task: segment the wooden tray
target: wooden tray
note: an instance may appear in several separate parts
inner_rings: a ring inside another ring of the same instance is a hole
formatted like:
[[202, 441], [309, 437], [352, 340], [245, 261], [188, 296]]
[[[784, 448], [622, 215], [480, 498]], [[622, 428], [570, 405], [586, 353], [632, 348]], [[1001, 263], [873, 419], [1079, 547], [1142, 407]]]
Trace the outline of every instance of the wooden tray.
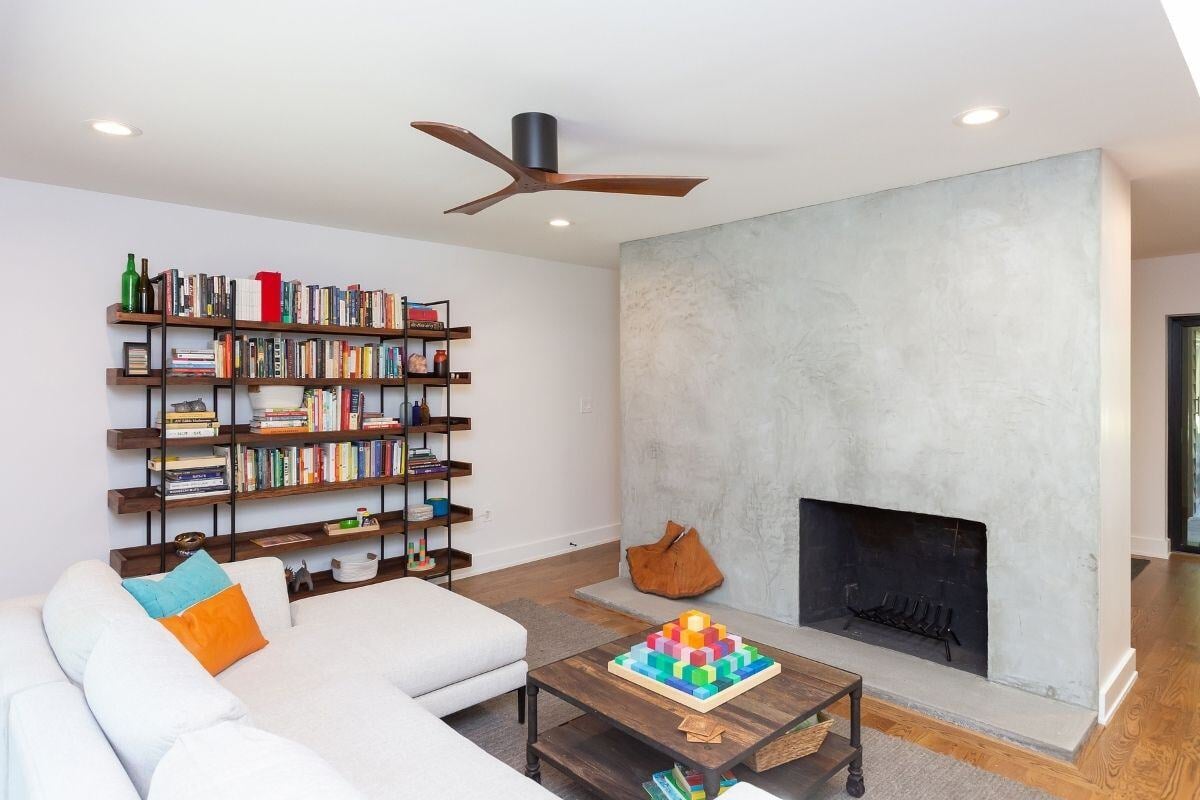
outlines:
[[377, 520], [370, 524], [347, 528], [343, 528], [336, 522], [325, 523], [323, 527], [327, 535], [331, 536], [378, 531], [381, 526]]

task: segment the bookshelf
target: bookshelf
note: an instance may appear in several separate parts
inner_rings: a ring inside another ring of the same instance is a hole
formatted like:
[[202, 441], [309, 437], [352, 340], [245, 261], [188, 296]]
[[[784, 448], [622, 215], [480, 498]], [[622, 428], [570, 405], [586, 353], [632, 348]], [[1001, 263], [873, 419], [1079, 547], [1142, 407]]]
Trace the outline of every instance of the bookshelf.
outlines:
[[[389, 328], [273, 322], [222, 317], [169, 316], [164, 309], [154, 313], [129, 313], [114, 304], [105, 309], [109, 325], [142, 328], [147, 347], [157, 342], [159, 367], [144, 376], [126, 376], [121, 367], [106, 369], [107, 386], [142, 388], [145, 398], [145, 418], [138, 427], [108, 429], [105, 443], [113, 451], [143, 451], [147, 460], [159, 453], [169, 456], [175, 450], [221, 446], [301, 446], [341, 442], [402, 441], [404, 448], [427, 445], [429, 436], [445, 436], [445, 473], [385, 476], [245, 491], [239, 491], [231, 473], [229, 495], [169, 499], [159, 491], [148, 468], [143, 485], [108, 489], [107, 505], [114, 514], [144, 514], [146, 535], [143, 545], [110, 550], [110, 564], [123, 578], [153, 574], [175, 567], [182, 559], [176, 555], [169, 519], [172, 511], [187, 508], [212, 507], [212, 523], [203, 547], [219, 564], [258, 556], [275, 556], [353, 542], [376, 541], [380, 558], [379, 575], [371, 581], [344, 584], [333, 581], [331, 571], [313, 572], [314, 592], [302, 590], [298, 597], [325, 593], [407, 576], [408, 536], [440, 527], [446, 530], [446, 546], [428, 550], [438, 565], [432, 570], [412, 574], [426, 579], [443, 578], [451, 589], [454, 571], [471, 566], [472, 554], [453, 547], [453, 526], [473, 520], [473, 508], [453, 503], [453, 481], [473, 474], [472, 464], [452, 459], [452, 436], [472, 429], [471, 419], [451, 416], [451, 387], [472, 384], [470, 373], [454, 372], [454, 377], [428, 374], [394, 378], [272, 378], [171, 376], [166, 369], [172, 329], [204, 329], [214, 334], [260, 332], [281, 336], [362, 338], [405, 345], [405, 358], [415, 351], [427, 356], [430, 344], [442, 345], [451, 355], [451, 342], [471, 339], [471, 327], [451, 327], [449, 300], [416, 304], [444, 309], [445, 330], [430, 330], [408, 326], [409, 298], [401, 297], [404, 328]], [[380, 411], [384, 410], [389, 390], [402, 394], [405, 409], [413, 398], [427, 402], [430, 389], [445, 391], [445, 416], [432, 417], [427, 425], [410, 425], [407, 419], [402, 430], [352, 430], [259, 434], [237, 419], [237, 391], [242, 387], [273, 385], [316, 387], [378, 387]], [[236, 512], [241, 503], [378, 487], [378, 530], [331, 535], [324, 531], [325, 520], [271, 528], [238, 530]], [[211, 411], [226, 407], [228, 419], [213, 436], [167, 440], [165, 425], [161, 430], [153, 425], [155, 407], [165, 420], [168, 387], [201, 386], [211, 390]], [[444, 483], [450, 513], [422, 521], [408, 521], [402, 510], [411, 502], [409, 487], [420, 487], [423, 501], [430, 496], [430, 483]], [[254, 540], [282, 534], [305, 534], [308, 540], [263, 548]], [[388, 487], [403, 487], [398, 509], [387, 511]], [[393, 538], [401, 544], [401, 554], [388, 557], [387, 545]], [[226, 510], [226, 523], [222, 527], [221, 508]]]

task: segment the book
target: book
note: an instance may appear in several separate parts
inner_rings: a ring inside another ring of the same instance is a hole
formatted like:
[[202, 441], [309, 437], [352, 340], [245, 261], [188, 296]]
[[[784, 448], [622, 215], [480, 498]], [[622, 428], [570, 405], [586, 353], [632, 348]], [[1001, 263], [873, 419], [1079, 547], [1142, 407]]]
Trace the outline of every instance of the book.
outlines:
[[[166, 459], [167, 470], [190, 468], [225, 466], [225, 459], [217, 456], [171, 456]], [[146, 465], [153, 471], [157, 471], [162, 468], [163, 462], [160, 456], [149, 458]]]
[[176, 429], [168, 426], [166, 433], [166, 439], [179, 439], [208, 438], [219, 434], [219, 426], [206, 426], [201, 428], [185, 429]]
[[[231, 492], [228, 487], [220, 489], [204, 489], [193, 491], [182, 491], [178, 492], [172, 491], [168, 491], [167, 496], [168, 501], [174, 498], [200, 498], [212, 496], [218, 496], [227, 495]], [[155, 488], [156, 494], [160, 493], [157, 485]]]
[[172, 480], [166, 480], [166, 488], [169, 494], [173, 494], [184, 491], [190, 491], [202, 489], [210, 489], [223, 488], [227, 490], [228, 486], [225, 477], [223, 476], [213, 478]]

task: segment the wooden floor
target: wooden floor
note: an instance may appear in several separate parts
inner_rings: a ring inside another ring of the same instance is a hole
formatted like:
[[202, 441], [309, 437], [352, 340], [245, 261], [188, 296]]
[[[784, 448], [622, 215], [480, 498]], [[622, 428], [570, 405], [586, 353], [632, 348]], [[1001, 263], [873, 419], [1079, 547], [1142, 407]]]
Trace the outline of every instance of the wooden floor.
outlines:
[[[863, 724], [1064, 798], [1200, 798], [1200, 557], [1176, 556], [1169, 561], [1153, 560], [1133, 583], [1133, 645], [1137, 650], [1139, 680], [1108, 726], [1097, 729], [1074, 766], [907, 710], [868, 696], [864, 701]], [[647, 627], [644, 622], [574, 599], [575, 588], [616, 576], [620, 552], [616, 543], [583, 550], [532, 564], [454, 581], [455, 591], [492, 606], [523, 597], [626, 635]]]

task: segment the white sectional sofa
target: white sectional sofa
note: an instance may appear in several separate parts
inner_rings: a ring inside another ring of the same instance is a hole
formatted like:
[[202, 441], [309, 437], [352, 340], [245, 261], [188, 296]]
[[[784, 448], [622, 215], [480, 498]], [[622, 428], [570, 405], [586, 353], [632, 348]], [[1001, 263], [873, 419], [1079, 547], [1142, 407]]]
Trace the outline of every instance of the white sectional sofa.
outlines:
[[439, 717], [525, 685], [526, 631], [501, 614], [418, 579], [400, 579], [289, 603], [279, 559], [259, 558], [223, 566], [233, 582], [241, 584], [268, 645], [214, 678], [122, 588], [116, 573], [99, 561], [81, 562], [68, 569], [47, 596], [0, 602], [0, 800], [100, 800], [321, 797], [326, 798], [553, 798], [550, 793], [452, 731]]

